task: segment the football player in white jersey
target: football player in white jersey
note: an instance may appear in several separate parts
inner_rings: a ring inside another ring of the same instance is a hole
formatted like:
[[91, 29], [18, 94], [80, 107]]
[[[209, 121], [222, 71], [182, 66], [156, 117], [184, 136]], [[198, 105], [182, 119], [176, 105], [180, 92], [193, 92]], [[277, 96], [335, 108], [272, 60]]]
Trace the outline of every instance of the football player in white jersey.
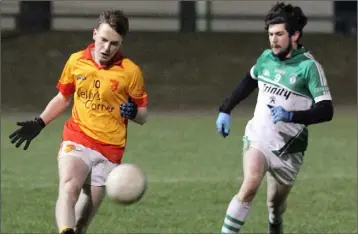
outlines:
[[230, 132], [230, 113], [235, 106], [247, 97], [257, 88], [259, 89], [254, 116], [247, 124], [243, 141], [244, 148], [243, 163], [244, 179], [238, 192], [232, 199], [228, 206], [222, 227], [221, 233], [239, 233], [249, 213], [250, 207], [263, 179], [267, 175], [268, 234], [283, 233], [283, 214], [286, 208], [287, 197], [293, 185], [303, 161], [303, 157], [307, 148], [308, 136], [307, 126], [332, 120], [334, 110], [328, 84], [322, 67], [299, 41], [302, 36], [302, 31], [308, 20], [299, 7], [277, 2], [269, 11], [265, 19], [265, 23], [271, 48], [262, 53], [244, 79], [239, 83], [230, 96], [220, 105], [216, 126], [218, 133], [227, 138]]

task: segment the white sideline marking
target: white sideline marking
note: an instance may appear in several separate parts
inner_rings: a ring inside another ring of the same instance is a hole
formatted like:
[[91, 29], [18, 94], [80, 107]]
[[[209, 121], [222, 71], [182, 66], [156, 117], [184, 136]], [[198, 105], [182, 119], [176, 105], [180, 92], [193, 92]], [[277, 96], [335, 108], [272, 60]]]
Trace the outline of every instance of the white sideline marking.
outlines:
[[[150, 178], [149, 176], [148, 180], [149, 184], [152, 183], [161, 184], [161, 183], [165, 184], [182, 183], [216, 183], [220, 182], [235, 183], [240, 183], [243, 177], [230, 178], [204, 177], [188, 178], [155, 178], [156, 177]], [[348, 174], [319, 174], [314, 176], [310, 175], [305, 175], [303, 174], [298, 177], [297, 181], [311, 181], [319, 180], [342, 179], [353, 179], [357, 180], [357, 174], [346, 175]], [[2, 189], [26, 188], [26, 190], [29, 190], [45, 188], [57, 188], [58, 185], [54, 183], [48, 183], [48, 182], [37, 184], [30, 184], [24, 181], [23, 180], [24, 184], [19, 183], [15, 185], [16, 184], [10, 185], [4, 185], [4, 181], [1, 185]]]
[[[239, 181], [240, 182], [243, 178], [244, 177], [228, 178], [220, 178], [214, 177], [210, 178], [201, 177], [197, 178], [164, 178], [160, 179], [154, 178], [148, 178], [148, 181], [154, 183], [181, 183], [179, 182], [187, 183], [204, 182], [202, 183], [209, 182], [235, 182]], [[298, 181], [303, 180], [323, 180], [328, 179], [326, 180], [333, 179], [357, 179], [357, 175], [338, 174], [334, 175], [335, 174], [328, 175], [322, 174], [314, 176], [310, 175], [304, 175], [298, 176]]]

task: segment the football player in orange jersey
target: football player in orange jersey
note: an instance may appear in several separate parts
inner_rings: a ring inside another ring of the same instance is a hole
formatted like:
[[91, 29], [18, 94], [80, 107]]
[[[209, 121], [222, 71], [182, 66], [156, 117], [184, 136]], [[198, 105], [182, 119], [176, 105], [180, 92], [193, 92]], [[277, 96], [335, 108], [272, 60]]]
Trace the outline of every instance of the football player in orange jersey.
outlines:
[[59, 192], [56, 207], [56, 219], [59, 233], [64, 234], [85, 233], [87, 228], [100, 205], [105, 194], [105, 181], [110, 171], [120, 163], [126, 145], [128, 119], [141, 125], [147, 121], [147, 96], [140, 67], [121, 53], [120, 48], [129, 28], [128, 18], [120, 11], [105, 11], [100, 14], [98, 25], [93, 31], [93, 37], [94, 43], [82, 50], [72, 54], [67, 61], [57, 85], [59, 92], [49, 103], [41, 115], [32, 120], [16, 123], [21, 127], [10, 135], [11, 142], [18, 148], [25, 142], [24, 150], [28, 148], [31, 142], [44, 128], [67, 108], [72, 98], [74, 99], [71, 116], [65, 124], [62, 136], [62, 141], [58, 156], [59, 184]]

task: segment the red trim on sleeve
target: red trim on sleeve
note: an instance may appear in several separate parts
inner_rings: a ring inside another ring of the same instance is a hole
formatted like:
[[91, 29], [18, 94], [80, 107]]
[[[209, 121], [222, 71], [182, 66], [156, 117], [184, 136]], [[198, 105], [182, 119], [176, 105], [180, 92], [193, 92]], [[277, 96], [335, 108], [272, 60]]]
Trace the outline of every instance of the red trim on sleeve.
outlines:
[[65, 96], [69, 96], [73, 94], [75, 90], [75, 86], [74, 83], [71, 83], [63, 84], [60, 82], [58, 82], [56, 88]]
[[146, 96], [142, 98], [135, 98], [131, 97], [131, 98], [138, 107], [143, 107], [147, 105], [148, 103], [148, 99]]

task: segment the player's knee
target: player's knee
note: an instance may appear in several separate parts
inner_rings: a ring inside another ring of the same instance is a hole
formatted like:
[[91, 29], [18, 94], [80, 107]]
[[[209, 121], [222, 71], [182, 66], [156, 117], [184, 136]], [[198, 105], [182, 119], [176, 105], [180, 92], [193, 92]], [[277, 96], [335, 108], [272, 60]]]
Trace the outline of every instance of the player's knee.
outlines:
[[247, 190], [252, 193], [258, 190], [259, 187], [262, 181], [262, 175], [258, 173], [252, 173], [244, 177], [243, 184], [242, 186], [246, 187], [246, 191]]
[[81, 188], [82, 186], [75, 180], [69, 180], [61, 182], [60, 187], [60, 196], [64, 197], [66, 200], [77, 201], [78, 198], [80, 194]]
[[251, 202], [254, 198], [257, 192], [261, 182], [261, 177], [259, 176], [250, 176], [249, 178], [245, 178], [243, 183], [238, 194], [238, 197], [240, 201], [245, 202]]

